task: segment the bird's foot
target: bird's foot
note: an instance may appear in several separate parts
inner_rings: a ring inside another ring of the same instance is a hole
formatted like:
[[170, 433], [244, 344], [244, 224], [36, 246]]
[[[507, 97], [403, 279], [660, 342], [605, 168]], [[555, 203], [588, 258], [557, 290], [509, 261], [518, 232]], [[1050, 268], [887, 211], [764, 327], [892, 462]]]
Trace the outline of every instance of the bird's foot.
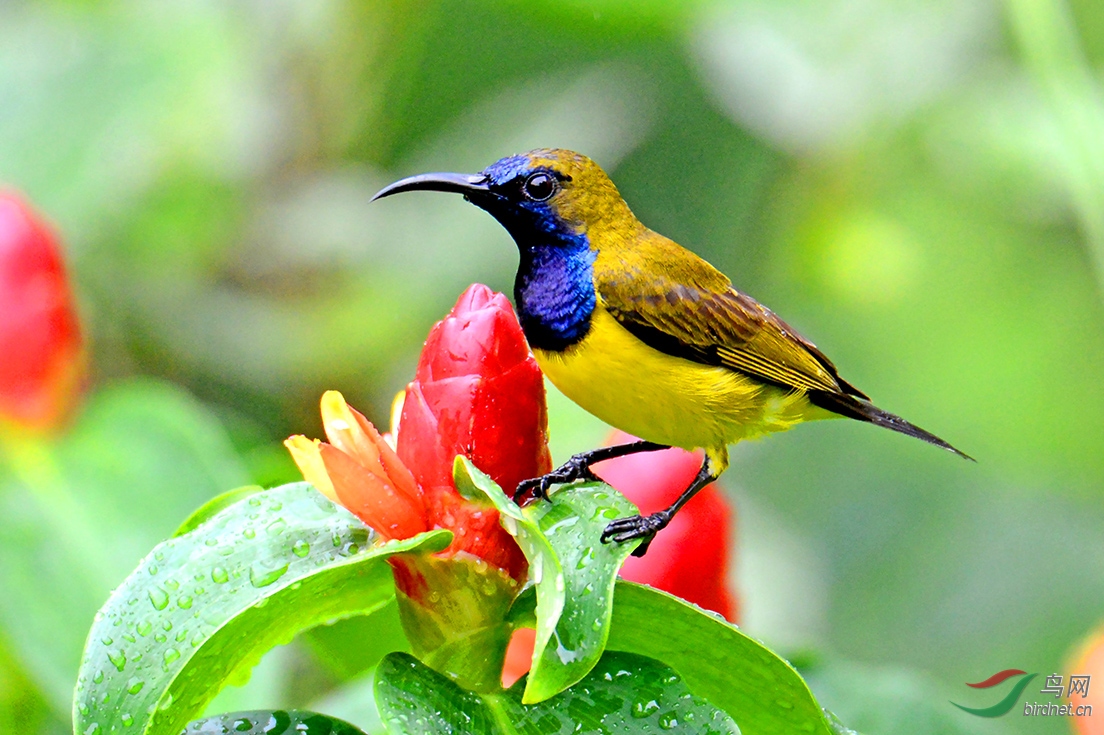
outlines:
[[581, 453], [573, 456], [561, 466], [551, 472], [539, 477], [525, 480], [518, 484], [514, 494], [514, 501], [519, 504], [527, 495], [533, 499], [548, 499], [548, 491], [553, 485], [571, 483], [579, 480], [596, 481], [601, 481], [590, 469], [590, 458], [587, 453]]
[[637, 515], [616, 520], [607, 525], [600, 538], [602, 543], [616, 542], [622, 543], [636, 539], [643, 539], [642, 543], [632, 552], [633, 556], [641, 557], [645, 555], [656, 533], [668, 525], [673, 514], [666, 510], [645, 516]]

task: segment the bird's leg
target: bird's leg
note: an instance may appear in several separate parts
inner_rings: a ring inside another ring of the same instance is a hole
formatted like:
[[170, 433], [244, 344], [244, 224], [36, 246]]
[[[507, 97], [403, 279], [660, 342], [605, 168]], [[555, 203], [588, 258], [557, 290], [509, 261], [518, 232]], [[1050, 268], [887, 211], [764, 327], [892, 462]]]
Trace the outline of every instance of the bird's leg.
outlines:
[[656, 451], [671, 448], [667, 445], [642, 440], [634, 442], [597, 449], [573, 455], [565, 464], [542, 476], [522, 481], [518, 485], [514, 495], [515, 503], [528, 494], [537, 499], [547, 499], [547, 492], [552, 485], [573, 482], [579, 480], [601, 481], [590, 470], [590, 465], [602, 461], [640, 452]]
[[642, 543], [632, 552], [633, 556], [641, 557], [645, 555], [652, 540], [657, 532], [667, 526], [676, 513], [702, 488], [717, 479], [720, 473], [714, 470], [711, 461], [706, 458], [694, 480], [672, 505], [664, 510], [645, 516], [637, 515], [619, 519], [609, 523], [600, 538], [603, 543], [614, 542], [621, 543], [635, 539], [643, 539]]

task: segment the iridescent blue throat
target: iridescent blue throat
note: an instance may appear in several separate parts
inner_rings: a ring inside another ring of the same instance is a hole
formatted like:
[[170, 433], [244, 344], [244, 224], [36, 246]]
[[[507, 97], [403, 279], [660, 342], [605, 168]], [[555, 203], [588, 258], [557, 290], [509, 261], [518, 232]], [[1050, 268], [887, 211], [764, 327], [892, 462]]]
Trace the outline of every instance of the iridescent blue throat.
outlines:
[[519, 242], [520, 262], [515, 282], [515, 296], [521, 325], [531, 348], [549, 351], [562, 351], [581, 341], [589, 331], [596, 300], [593, 278], [593, 265], [596, 255], [590, 248], [586, 235], [567, 235], [561, 232], [550, 238], [552, 242]]

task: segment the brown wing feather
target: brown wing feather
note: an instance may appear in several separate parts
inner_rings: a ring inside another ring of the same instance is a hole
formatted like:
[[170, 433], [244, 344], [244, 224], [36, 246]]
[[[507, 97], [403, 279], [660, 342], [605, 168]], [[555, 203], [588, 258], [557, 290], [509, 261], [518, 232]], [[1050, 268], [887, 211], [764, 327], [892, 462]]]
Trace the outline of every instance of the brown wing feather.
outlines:
[[597, 291], [603, 305], [619, 323], [647, 344], [665, 353], [706, 364], [723, 366], [785, 388], [805, 391], [813, 404], [842, 415], [887, 428], [971, 458], [939, 437], [869, 403], [868, 397], [839, 376], [834, 364], [812, 344], [756, 300], [734, 289], [726, 277], [702, 259], [650, 230], [628, 246], [600, 251], [594, 265]]
[[707, 364], [721, 365], [786, 388], [866, 396], [838, 376], [835, 366], [812, 344], [756, 300], [734, 289], [727, 277], [697, 256], [653, 232], [639, 240], [614, 263], [600, 253], [595, 265], [597, 289], [603, 305], [614, 318], [646, 343], [666, 353]]

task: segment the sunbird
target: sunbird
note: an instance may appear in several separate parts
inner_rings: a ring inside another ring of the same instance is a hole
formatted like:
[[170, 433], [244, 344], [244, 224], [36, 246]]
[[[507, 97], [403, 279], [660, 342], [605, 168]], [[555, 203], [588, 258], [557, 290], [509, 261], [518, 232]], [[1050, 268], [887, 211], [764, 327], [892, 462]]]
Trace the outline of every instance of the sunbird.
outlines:
[[699, 490], [718, 478], [729, 464], [728, 444], [788, 429], [806, 420], [845, 417], [875, 424], [973, 459], [933, 434], [873, 405], [867, 395], [842, 378], [826, 355], [763, 305], [733, 287], [731, 280], [699, 256], [641, 224], [606, 173], [587, 157], [565, 149], [540, 149], [500, 159], [478, 174], [430, 173], [405, 178], [382, 189], [372, 200], [416, 190], [454, 192], [491, 214], [514, 239], [521, 255], [513, 289], [520, 323], [541, 370], [563, 394], [603, 421], [638, 437], [639, 441], [577, 454], [549, 474], [523, 482], [514, 496], [544, 498], [553, 484], [596, 479], [591, 464], [619, 456], [674, 447], [704, 450], [704, 461], [694, 480], [670, 507], [656, 513], [613, 520], [602, 533], [602, 542], [643, 539], [633, 554], [643, 555], [652, 539]]

